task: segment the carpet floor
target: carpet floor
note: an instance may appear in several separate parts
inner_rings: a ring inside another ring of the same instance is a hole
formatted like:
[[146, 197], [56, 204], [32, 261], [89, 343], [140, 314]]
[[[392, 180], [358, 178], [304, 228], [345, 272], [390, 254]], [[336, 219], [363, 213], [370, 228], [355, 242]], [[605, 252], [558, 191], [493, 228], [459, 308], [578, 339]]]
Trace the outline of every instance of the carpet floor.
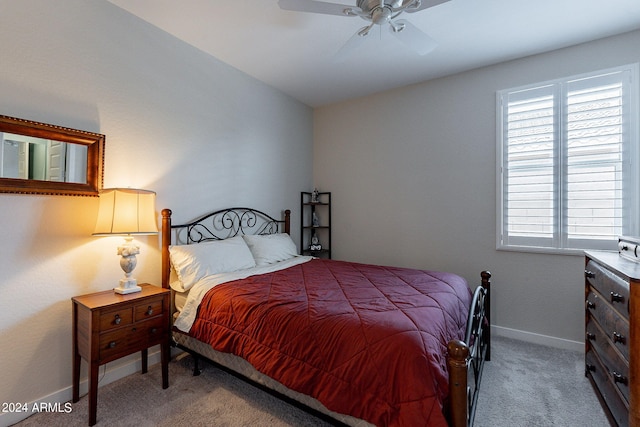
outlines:
[[[170, 388], [162, 390], [159, 364], [152, 366], [146, 375], [135, 374], [101, 387], [98, 393], [97, 426], [140, 426], [187, 426], [191, 427], [206, 426], [330, 426], [325, 421], [286, 403], [208, 364], [203, 364], [203, 374], [197, 378], [191, 375], [191, 357], [184, 357], [170, 362]], [[493, 344], [492, 361], [485, 364], [475, 423], [475, 427], [556, 426], [605, 427], [609, 424], [591, 387], [584, 375], [584, 360], [581, 352], [554, 349], [504, 338], [496, 337]], [[20, 427], [42, 426], [63, 427], [87, 425], [87, 395], [72, 407], [71, 413], [38, 413], [17, 424]]]

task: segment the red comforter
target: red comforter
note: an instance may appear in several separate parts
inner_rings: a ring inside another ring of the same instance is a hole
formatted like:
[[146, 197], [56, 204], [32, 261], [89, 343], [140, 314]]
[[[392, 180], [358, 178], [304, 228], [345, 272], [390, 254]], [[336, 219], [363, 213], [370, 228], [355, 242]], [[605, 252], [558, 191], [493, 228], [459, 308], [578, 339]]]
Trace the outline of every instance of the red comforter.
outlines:
[[455, 274], [315, 259], [301, 265], [216, 286], [204, 297], [189, 335], [212, 345], [215, 350], [236, 354], [247, 360], [258, 370], [292, 389], [314, 397], [331, 410], [361, 418], [379, 426], [447, 426], [442, 411], [443, 401], [448, 393], [448, 377], [446, 365], [446, 346], [450, 339], [463, 339], [471, 293], [465, 280]]

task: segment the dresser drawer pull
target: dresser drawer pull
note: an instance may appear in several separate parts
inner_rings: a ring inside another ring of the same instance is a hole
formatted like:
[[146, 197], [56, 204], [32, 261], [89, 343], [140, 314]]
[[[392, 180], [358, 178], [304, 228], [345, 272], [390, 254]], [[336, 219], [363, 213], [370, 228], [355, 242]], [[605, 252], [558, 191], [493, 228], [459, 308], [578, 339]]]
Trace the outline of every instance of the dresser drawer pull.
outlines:
[[586, 302], [586, 307], [589, 309], [594, 309], [596, 308], [596, 304], [595, 303], [588, 300]]
[[629, 384], [628, 383], [627, 377], [623, 376], [623, 375], [618, 373], [614, 371], [614, 372], [611, 373], [613, 378], [614, 383], [620, 383], [625, 385]]
[[108, 346], [110, 348], [114, 348], [116, 347], [116, 343], [115, 341], [111, 341]]
[[150, 334], [156, 334], [157, 332], [157, 328], [152, 328], [150, 332], [152, 333]]
[[153, 310], [151, 306], [148, 306], [148, 308], [146, 312], [147, 315], [150, 316], [153, 314]]
[[585, 270], [584, 273], [586, 278], [595, 278], [596, 274], [593, 272], [589, 270]]
[[596, 338], [595, 334], [591, 333], [587, 333], [586, 336], [587, 340], [595, 340]]
[[616, 332], [613, 332], [612, 335], [612, 339], [614, 343], [617, 343], [626, 344], [626, 337], [623, 335]]
[[119, 325], [120, 324], [122, 320], [119, 314], [116, 314], [114, 319], [114, 323], [117, 325]]
[[616, 302], [620, 302], [620, 303], [624, 302], [624, 296], [615, 292], [611, 292], [610, 294], [611, 300], [612, 303]]

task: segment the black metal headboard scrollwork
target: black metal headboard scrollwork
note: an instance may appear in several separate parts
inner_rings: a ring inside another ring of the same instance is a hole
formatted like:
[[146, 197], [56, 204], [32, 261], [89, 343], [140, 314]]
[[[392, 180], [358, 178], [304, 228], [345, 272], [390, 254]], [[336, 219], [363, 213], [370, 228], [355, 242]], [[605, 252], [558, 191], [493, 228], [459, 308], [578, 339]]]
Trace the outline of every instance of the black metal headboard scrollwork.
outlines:
[[171, 209], [162, 209], [162, 286], [168, 289], [170, 273], [169, 246], [173, 244], [195, 244], [209, 241], [222, 240], [244, 234], [253, 235], [275, 234], [281, 232], [290, 234], [290, 210], [284, 210], [284, 220], [278, 220], [263, 212], [255, 209], [236, 207], [212, 212], [188, 223], [175, 225], [171, 224]]

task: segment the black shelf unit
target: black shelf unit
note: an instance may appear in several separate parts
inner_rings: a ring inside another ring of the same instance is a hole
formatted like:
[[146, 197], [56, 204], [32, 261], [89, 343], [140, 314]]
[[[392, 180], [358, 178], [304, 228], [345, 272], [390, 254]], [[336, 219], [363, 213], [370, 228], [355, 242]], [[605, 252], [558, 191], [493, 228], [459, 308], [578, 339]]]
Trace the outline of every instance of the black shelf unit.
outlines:
[[[302, 255], [310, 255], [318, 257], [331, 259], [331, 192], [318, 192], [317, 201], [312, 201], [313, 196], [313, 192], [301, 192], [301, 218], [300, 249]], [[314, 234], [318, 237], [321, 249], [313, 251], [310, 247], [312, 243], [312, 238]], [[313, 225], [313, 219], [314, 212], [318, 220], [318, 225]]]

